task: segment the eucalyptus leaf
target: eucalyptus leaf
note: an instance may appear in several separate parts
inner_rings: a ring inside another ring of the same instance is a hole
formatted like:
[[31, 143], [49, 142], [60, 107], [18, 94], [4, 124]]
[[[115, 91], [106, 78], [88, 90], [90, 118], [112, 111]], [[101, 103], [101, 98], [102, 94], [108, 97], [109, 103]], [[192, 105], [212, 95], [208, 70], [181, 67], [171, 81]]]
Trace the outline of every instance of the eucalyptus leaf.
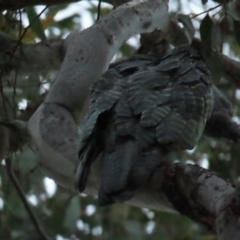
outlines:
[[34, 8], [35, 7], [30, 7], [26, 8], [26, 10], [30, 26], [30, 27], [41, 40], [46, 40], [46, 35], [45, 37], [44, 29], [41, 22], [40, 18]]
[[220, 27], [218, 23], [215, 23], [212, 27], [212, 33], [211, 31], [212, 39], [212, 46], [211, 44], [212, 50], [213, 50], [221, 52], [222, 50], [223, 38], [222, 33]]
[[192, 23], [192, 21], [190, 17], [188, 16], [190, 15], [178, 14], [177, 18], [179, 22], [181, 22], [182, 23], [184, 27], [183, 28], [184, 32], [189, 44], [191, 44], [193, 38], [195, 34], [195, 29]]
[[212, 48], [212, 36], [213, 22], [211, 18], [210, 18], [208, 14], [203, 18], [203, 19], [200, 25], [200, 33], [202, 45], [202, 52], [205, 57], [210, 57]]
[[222, 44], [222, 39], [221, 31], [218, 24], [215, 24], [208, 14], [207, 14], [202, 21], [200, 27], [200, 33], [202, 45], [202, 54], [205, 59], [205, 61], [212, 74], [212, 78], [215, 83], [219, 81], [221, 78], [223, 74], [222, 67], [222, 58], [219, 52], [221, 52]]

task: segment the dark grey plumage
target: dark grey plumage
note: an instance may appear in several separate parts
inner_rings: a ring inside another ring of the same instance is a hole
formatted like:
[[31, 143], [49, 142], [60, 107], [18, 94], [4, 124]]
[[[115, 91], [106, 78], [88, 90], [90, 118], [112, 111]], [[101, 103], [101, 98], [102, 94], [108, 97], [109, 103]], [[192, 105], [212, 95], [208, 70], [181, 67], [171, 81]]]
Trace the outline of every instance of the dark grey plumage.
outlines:
[[181, 150], [193, 148], [202, 134], [206, 123], [212, 112], [213, 97], [209, 71], [198, 53], [189, 48], [172, 49], [172, 51], [162, 56], [158, 55], [142, 55], [136, 56], [129, 60], [115, 65], [106, 72], [92, 87], [90, 108], [82, 133], [81, 146], [79, 154], [80, 162], [77, 173], [78, 187], [80, 191], [84, 191], [88, 175], [92, 161], [101, 153], [103, 165], [101, 186], [99, 190], [99, 205], [105, 205], [130, 199], [133, 195], [135, 189], [143, 185], [151, 175], [155, 168], [159, 166], [167, 153], [174, 149]]

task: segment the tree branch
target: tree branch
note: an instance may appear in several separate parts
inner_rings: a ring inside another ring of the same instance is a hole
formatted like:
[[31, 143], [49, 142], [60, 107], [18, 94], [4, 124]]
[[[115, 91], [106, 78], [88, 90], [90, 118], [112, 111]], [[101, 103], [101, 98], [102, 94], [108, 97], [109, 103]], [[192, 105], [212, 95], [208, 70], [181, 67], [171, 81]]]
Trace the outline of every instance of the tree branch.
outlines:
[[[80, 0], [50, 0], [52, 1], [46, 0], [28, 0], [14, 1], [4, 0], [0, 0], [0, 11], [9, 10], [14, 10], [27, 7], [41, 5], [48, 5], [48, 6], [61, 4], [72, 3], [82, 1]], [[125, 3], [129, 2], [129, 0], [104, 0], [104, 2], [111, 4], [114, 6], [118, 6]]]
[[50, 239], [44, 232], [37, 218], [31, 208], [23, 192], [21, 187], [12, 170], [12, 166], [11, 158], [7, 158], [6, 161], [7, 172], [9, 177], [13, 184], [24, 206], [37, 232], [40, 237], [41, 240], [50, 240]]
[[[28, 75], [34, 73], [43, 73], [53, 71], [57, 71], [60, 67], [65, 56], [66, 52], [66, 48], [64, 40], [58, 39], [53, 39], [42, 42], [35, 44], [22, 44], [17, 47], [18, 41], [17, 40], [13, 40], [4, 34], [0, 32], [0, 66], [5, 72], [14, 71], [18, 70], [18, 74]], [[225, 79], [236, 85], [238, 87], [240, 87], [240, 62], [232, 59], [225, 55], [221, 55], [223, 62], [223, 75]], [[169, 32], [167, 37], [170, 42], [175, 46], [179, 46], [178, 39], [181, 33], [181, 27], [175, 22], [171, 21], [169, 27]], [[166, 36], [163, 32], [159, 31], [152, 34], [144, 34], [146, 46], [147, 45], [161, 42]], [[200, 47], [201, 43], [199, 39], [195, 38], [194, 40], [196, 44]], [[149, 44], [149, 38], [152, 41]]]
[[19, 40], [14, 40], [10, 38], [3, 33], [0, 33], [0, 68], [6, 72], [18, 70], [18, 74], [22, 74], [41, 73], [58, 70], [62, 62], [65, 55], [65, 49], [64, 40], [57, 39], [40, 42], [36, 44], [19, 44]]
[[50, 0], [52, 1], [46, 0], [28, 0], [14, 1], [4, 0], [0, 0], [0, 11], [9, 10], [14, 10], [31, 6], [42, 5], [53, 5], [69, 3], [76, 2], [80, 0]]
[[[21, 44], [16, 48], [18, 42], [17, 40], [13, 40], [4, 34], [0, 32], [0, 67], [6, 72], [10, 71], [14, 71], [18, 70], [18, 74], [23, 74], [27, 75], [33, 73], [43, 73], [51, 71], [55, 71], [59, 69], [65, 56], [66, 52], [66, 48], [64, 40], [58, 39], [53, 39], [42, 42], [35, 44]], [[164, 34], [160, 31], [144, 35], [146, 45], [152, 44], [156, 43], [157, 44], [167, 37], [170, 43], [175, 46], [179, 46], [183, 44], [178, 41], [179, 37], [183, 33], [181, 28], [175, 21], [170, 21], [168, 35]], [[223, 75], [225, 79], [236, 85], [238, 87], [240, 87], [240, 62], [232, 59], [225, 55], [220, 55], [223, 61]], [[201, 44], [200, 39], [194, 38], [194, 42], [201, 48]], [[149, 44], [149, 38], [152, 41]]]
[[[240, 198], [239, 189], [234, 186], [234, 185], [217, 174], [211, 171], [204, 169], [197, 165], [185, 164], [171, 164], [164, 162], [159, 168], [155, 169], [154, 173], [147, 183], [135, 192], [134, 197], [126, 203], [134, 206], [153, 209], [153, 210], [169, 212], [178, 212], [203, 225], [213, 232], [217, 233], [220, 240], [228, 240], [230, 235], [232, 240], [239, 240], [240, 206]], [[101, 170], [101, 157], [93, 163], [87, 185], [86, 193], [90, 195], [97, 195], [100, 186]]]
[[202, 168], [196, 165], [182, 164], [172, 164], [165, 167], [165, 175], [163, 183], [163, 190], [175, 209], [179, 211], [182, 214], [187, 216], [195, 221], [204, 225], [209, 229], [215, 232], [217, 232], [219, 240], [226, 240], [230, 238], [236, 240], [240, 239], [240, 194], [239, 189], [232, 185], [230, 182], [223, 179], [215, 173]]

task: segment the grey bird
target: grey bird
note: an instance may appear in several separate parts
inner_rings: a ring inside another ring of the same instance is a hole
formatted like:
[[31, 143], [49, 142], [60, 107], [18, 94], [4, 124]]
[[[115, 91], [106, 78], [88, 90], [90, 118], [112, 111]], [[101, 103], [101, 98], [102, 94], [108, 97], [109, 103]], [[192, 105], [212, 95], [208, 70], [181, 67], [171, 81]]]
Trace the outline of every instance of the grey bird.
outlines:
[[100, 207], [117, 202], [121, 202], [131, 199], [135, 190], [145, 184], [155, 169], [160, 166], [169, 151], [190, 149], [194, 148], [203, 133], [210, 137], [221, 137], [232, 138], [235, 142], [235, 134], [229, 135], [222, 131], [215, 134], [216, 129], [215, 122], [223, 120], [231, 123], [230, 129], [237, 130], [231, 119], [231, 107], [224, 96], [211, 82], [211, 75], [202, 58], [198, 52], [190, 48], [176, 48], [167, 53], [161, 54], [136, 55], [126, 61], [112, 65], [108, 71], [92, 86], [89, 111], [83, 128], [79, 154], [80, 162], [76, 173], [77, 185], [80, 192], [84, 192], [92, 162], [101, 154], [102, 162], [102, 174], [100, 186], [98, 193], [98, 200]]

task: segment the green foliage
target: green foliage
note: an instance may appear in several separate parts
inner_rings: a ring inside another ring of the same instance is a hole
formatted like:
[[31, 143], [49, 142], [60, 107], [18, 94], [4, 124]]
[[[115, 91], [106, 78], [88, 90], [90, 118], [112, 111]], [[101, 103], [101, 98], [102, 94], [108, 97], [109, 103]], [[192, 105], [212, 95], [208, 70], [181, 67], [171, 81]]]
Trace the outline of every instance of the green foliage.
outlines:
[[184, 33], [186, 40], [183, 42], [187, 42], [189, 46], [190, 45], [195, 34], [195, 29], [192, 22], [190, 17], [188, 16], [190, 15], [178, 14], [177, 17], [178, 21], [182, 23], [184, 26], [184, 31], [185, 35]]
[[28, 18], [31, 28], [41, 40], [46, 40], [46, 35], [45, 37], [44, 29], [41, 22], [40, 17], [39, 19], [38, 15], [35, 10], [34, 7], [28, 7], [26, 10]]
[[[56, 236], [62, 236], [66, 239], [101, 240], [137, 240], [154, 240], [158, 239], [165, 240], [212, 240], [217, 239], [204, 228], [185, 217], [176, 214], [164, 213], [133, 207], [123, 204], [119, 204], [104, 208], [99, 208], [94, 197], [82, 195], [77, 197], [58, 186], [54, 194], [49, 194], [44, 183], [45, 178], [39, 170], [36, 156], [30, 147], [26, 146], [13, 157], [13, 170], [30, 204], [45, 232], [53, 239], [64, 239]], [[212, 71], [215, 82], [231, 101], [234, 106], [234, 115], [240, 115], [239, 98], [236, 98], [236, 87], [222, 79], [221, 62], [213, 52], [222, 48], [222, 43], [230, 47], [231, 53], [240, 56], [239, 45], [240, 40], [239, 22], [234, 22], [234, 37], [229, 40], [224, 38], [224, 32], [219, 29], [219, 19], [225, 14], [221, 11], [214, 20], [210, 13], [203, 18], [193, 19], [200, 27], [200, 31], [187, 15], [178, 15], [186, 30], [186, 34], [190, 43], [195, 32], [201, 36], [203, 52], [206, 59], [212, 66]], [[31, 240], [40, 239], [6, 171], [6, 166], [3, 162], [0, 166], [0, 239], [7, 240]], [[240, 148], [226, 141], [217, 142], [203, 137], [194, 151], [181, 153], [175, 151], [168, 160], [200, 164], [209, 164], [209, 168], [236, 182], [240, 175]], [[36, 18], [40, 11], [35, 7], [28, 7], [20, 19], [28, 20], [31, 24], [22, 41], [33, 42], [40, 39], [65, 37], [69, 32], [75, 29], [81, 29], [82, 17], [83, 12], [81, 2], [75, 3], [80, 13], [66, 14], [58, 21], [55, 17], [64, 12], [70, 5], [64, 4], [49, 7], [40, 18]], [[23, 100], [30, 102], [38, 97], [43, 90], [52, 84], [51, 75], [39, 76], [38, 74], [25, 77], [19, 76], [7, 82], [3, 80], [6, 109], [10, 118], [21, 114], [21, 110], [17, 108], [19, 103]], [[8, 11], [0, 14], [0, 30], [12, 36], [18, 37], [26, 25], [20, 23], [19, 12]], [[132, 55], [138, 47], [128, 43], [123, 44], [118, 54], [119, 57], [126, 57]], [[96, 21], [97, 11], [96, 4], [90, 6], [87, 10], [91, 17], [92, 21]], [[104, 7], [100, 15], [104, 15], [111, 10]], [[173, 1], [169, 4], [181, 4], [181, 1]], [[202, 0], [205, 6], [212, 1]], [[221, 3], [225, 0], [215, 0], [215, 2]], [[12, 91], [15, 86], [16, 94]], [[194, 2], [201, 4], [200, 0]], [[174, 16], [180, 12], [174, 12]]]
[[216, 83], [219, 81], [223, 74], [222, 67], [222, 58], [216, 53], [221, 52], [223, 41], [222, 34], [220, 30], [219, 26], [216, 22], [215, 24], [213, 20], [208, 13], [203, 19], [201, 22], [200, 27], [200, 33], [202, 45], [202, 53], [204, 58], [212, 74], [213, 81]]

